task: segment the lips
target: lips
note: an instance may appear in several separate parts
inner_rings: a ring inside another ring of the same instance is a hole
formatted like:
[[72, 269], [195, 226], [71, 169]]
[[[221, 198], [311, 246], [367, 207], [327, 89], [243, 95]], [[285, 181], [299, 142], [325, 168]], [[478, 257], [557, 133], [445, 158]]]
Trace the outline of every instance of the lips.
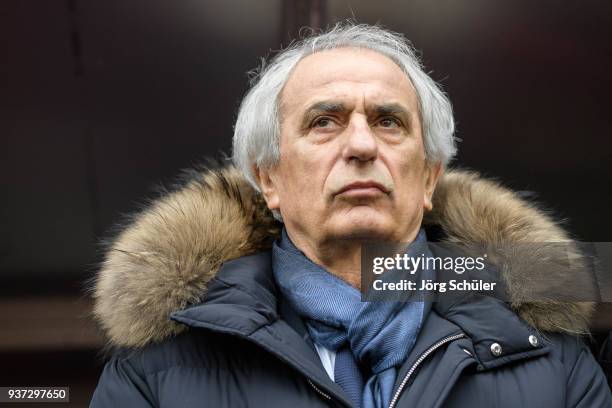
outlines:
[[357, 181], [349, 184], [341, 188], [336, 194], [350, 193], [354, 194], [365, 193], [363, 194], [383, 192], [388, 195], [389, 190], [383, 185], [374, 181]]

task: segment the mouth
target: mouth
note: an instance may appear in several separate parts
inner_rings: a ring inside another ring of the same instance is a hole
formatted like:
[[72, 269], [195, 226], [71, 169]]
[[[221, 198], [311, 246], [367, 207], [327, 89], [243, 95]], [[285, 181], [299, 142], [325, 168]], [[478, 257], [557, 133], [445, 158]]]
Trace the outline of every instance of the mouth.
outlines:
[[358, 181], [349, 184], [341, 188], [335, 195], [352, 196], [374, 196], [382, 194], [389, 194], [390, 191], [383, 185], [374, 181]]

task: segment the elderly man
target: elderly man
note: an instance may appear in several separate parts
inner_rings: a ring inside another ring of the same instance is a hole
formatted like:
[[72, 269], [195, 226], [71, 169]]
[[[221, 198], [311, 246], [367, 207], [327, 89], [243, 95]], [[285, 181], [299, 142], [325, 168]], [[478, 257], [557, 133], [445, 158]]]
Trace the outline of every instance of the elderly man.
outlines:
[[459, 296], [450, 301], [371, 302], [361, 301], [361, 251], [365, 241], [400, 242], [427, 245], [434, 232], [442, 240], [472, 243], [568, 242], [566, 234], [549, 218], [511, 192], [472, 173], [444, 170], [455, 152], [454, 125], [450, 102], [423, 70], [414, 52], [401, 36], [374, 26], [341, 24], [326, 32], [306, 38], [278, 54], [260, 74], [240, 106], [234, 134], [234, 167], [196, 171], [186, 184], [156, 201], [133, 220], [110, 247], [95, 286], [96, 314], [116, 352], [105, 368], [92, 401], [92, 407], [440, 407], [488, 406], [503, 407], [611, 407], [612, 399], [604, 375], [582, 340], [572, 334], [587, 332], [591, 303], [525, 302], [519, 287], [539, 272], [539, 259], [521, 259], [521, 264], [505, 266], [510, 302], [487, 296]]

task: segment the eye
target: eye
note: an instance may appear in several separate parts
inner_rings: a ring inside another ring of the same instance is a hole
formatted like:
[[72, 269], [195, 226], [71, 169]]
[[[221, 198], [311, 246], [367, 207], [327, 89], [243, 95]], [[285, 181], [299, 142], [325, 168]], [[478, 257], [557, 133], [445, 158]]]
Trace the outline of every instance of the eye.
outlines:
[[338, 125], [337, 124], [332, 117], [331, 119], [329, 116], [321, 116], [312, 121], [310, 125], [311, 128], [326, 129], [331, 129], [336, 127]]
[[401, 121], [398, 119], [394, 117], [384, 117], [379, 120], [378, 125], [384, 128], [394, 128], [401, 127], [402, 125]]
[[328, 128], [333, 127], [335, 123], [333, 122], [332, 118], [323, 116], [323, 117], [316, 118], [313, 122], [312, 121], [311, 127], [316, 128]]

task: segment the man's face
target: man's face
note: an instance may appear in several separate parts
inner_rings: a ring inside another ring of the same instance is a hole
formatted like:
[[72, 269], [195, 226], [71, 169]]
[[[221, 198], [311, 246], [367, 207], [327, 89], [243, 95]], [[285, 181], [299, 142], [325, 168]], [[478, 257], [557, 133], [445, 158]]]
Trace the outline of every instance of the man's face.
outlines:
[[420, 226], [424, 209], [431, 209], [431, 196], [441, 169], [440, 165], [430, 166], [426, 163], [417, 96], [408, 78], [392, 60], [369, 49], [341, 48], [314, 53], [299, 62], [281, 93], [280, 106], [281, 125], [280, 160], [273, 168], [259, 170], [260, 185], [270, 209], [279, 209], [290, 236], [298, 236], [320, 243], [337, 239], [374, 239], [400, 241], [411, 241], [416, 235]]

